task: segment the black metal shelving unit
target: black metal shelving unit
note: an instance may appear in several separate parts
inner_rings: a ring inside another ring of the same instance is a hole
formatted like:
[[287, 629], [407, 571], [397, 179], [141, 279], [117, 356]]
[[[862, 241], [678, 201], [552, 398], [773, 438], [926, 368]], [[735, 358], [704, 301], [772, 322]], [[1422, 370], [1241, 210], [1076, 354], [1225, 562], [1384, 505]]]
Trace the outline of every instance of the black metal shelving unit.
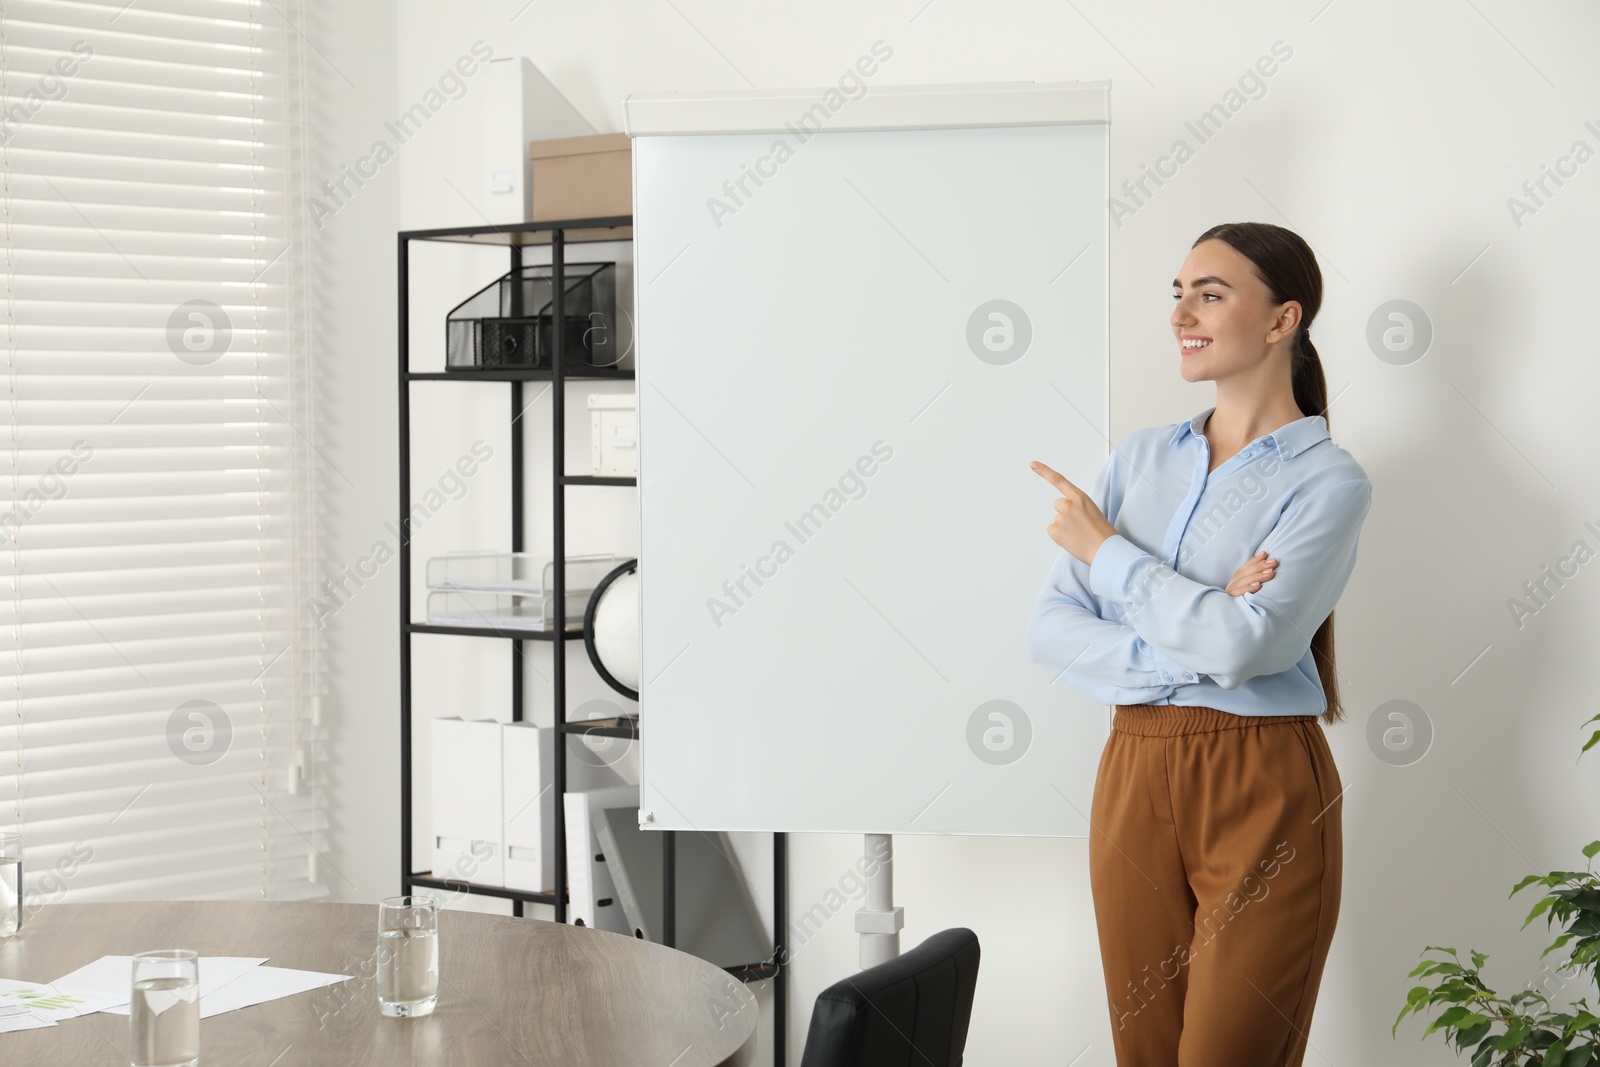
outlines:
[[[510, 387], [511, 445], [511, 552], [524, 550], [523, 432], [514, 422], [524, 411], [523, 386], [528, 381], [551, 381], [553, 559], [565, 561], [565, 489], [570, 486], [635, 486], [636, 478], [565, 475], [564, 383], [569, 380], [633, 380], [632, 370], [586, 367], [582, 373], [567, 374], [563, 367], [565, 245], [569, 243], [632, 240], [632, 216], [613, 217], [406, 231], [398, 233], [399, 512], [402, 529], [398, 551], [400, 583], [401, 841], [401, 893], [409, 893], [418, 885], [512, 900], [514, 914], [521, 917], [527, 902], [553, 905], [555, 921], [566, 923], [567, 847], [565, 828], [566, 744], [553, 745], [556, 799], [554, 864], [559, 884], [546, 891], [533, 892], [443, 878], [414, 870], [412, 839], [412, 637], [418, 634], [441, 634], [513, 641], [511, 721], [523, 721], [523, 640], [549, 641], [553, 643], [552, 684], [555, 727], [559, 733], [642, 739], [637, 721], [593, 720], [569, 723], [566, 719], [565, 643], [584, 634], [561, 626], [547, 632], [509, 631], [488, 627], [431, 625], [411, 621], [411, 547], [405, 521], [411, 506], [410, 383], [420, 381], [508, 382]], [[553, 282], [553, 343], [550, 369], [513, 368], [415, 373], [410, 368], [409, 323], [409, 254], [412, 241], [444, 241], [508, 247], [512, 271], [522, 268], [524, 247], [550, 245]], [[729, 973], [744, 982], [775, 979], [774, 1065], [784, 1067], [786, 1036], [786, 882], [787, 834], [773, 834], [774, 950], [772, 961], [727, 967]], [[663, 943], [672, 947], [675, 941], [675, 832], [661, 830], [665, 865]], [[556, 566], [553, 599], [564, 620], [566, 598], [564, 566]]]

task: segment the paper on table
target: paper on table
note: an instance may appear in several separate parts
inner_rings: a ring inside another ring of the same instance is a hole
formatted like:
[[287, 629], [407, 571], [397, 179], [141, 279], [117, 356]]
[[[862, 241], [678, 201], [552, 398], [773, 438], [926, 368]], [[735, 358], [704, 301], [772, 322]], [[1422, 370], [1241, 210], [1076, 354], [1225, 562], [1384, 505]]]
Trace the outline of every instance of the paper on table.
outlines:
[[29, 1029], [56, 1026], [54, 1021], [30, 1010], [24, 1003], [13, 998], [0, 995], [0, 1033]]
[[[201, 1018], [299, 993], [349, 979], [353, 976], [275, 967], [261, 966], [268, 958], [222, 957], [201, 956], [199, 960]], [[56, 990], [97, 998], [98, 1005], [83, 1010], [125, 1015], [131, 1014], [131, 956], [106, 956], [52, 983]]]
[[[124, 1015], [130, 1015], [132, 956], [105, 956], [48, 984], [56, 990], [107, 998], [111, 1005], [98, 1010]], [[224, 957], [204, 956], [199, 961], [199, 993], [203, 997], [263, 963], [268, 958]]]
[[263, 966], [251, 970], [209, 994], [202, 994], [200, 1005], [200, 1016], [204, 1018], [256, 1004], [262, 1003], [351, 979], [353, 976], [275, 967]]
[[0, 978], [0, 1004], [20, 1003], [37, 1015], [52, 1022], [100, 1011], [117, 1003], [120, 998], [68, 991], [48, 983], [34, 983]]

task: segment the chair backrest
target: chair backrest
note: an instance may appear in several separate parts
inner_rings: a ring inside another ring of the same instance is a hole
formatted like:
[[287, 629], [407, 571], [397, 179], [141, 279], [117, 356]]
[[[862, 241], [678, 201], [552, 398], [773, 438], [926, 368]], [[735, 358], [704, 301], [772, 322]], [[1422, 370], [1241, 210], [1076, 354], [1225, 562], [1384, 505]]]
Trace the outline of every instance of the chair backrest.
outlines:
[[839, 981], [817, 996], [800, 1067], [961, 1067], [975, 990], [980, 952], [977, 936], [968, 928], [953, 928], [935, 934], [901, 956]]

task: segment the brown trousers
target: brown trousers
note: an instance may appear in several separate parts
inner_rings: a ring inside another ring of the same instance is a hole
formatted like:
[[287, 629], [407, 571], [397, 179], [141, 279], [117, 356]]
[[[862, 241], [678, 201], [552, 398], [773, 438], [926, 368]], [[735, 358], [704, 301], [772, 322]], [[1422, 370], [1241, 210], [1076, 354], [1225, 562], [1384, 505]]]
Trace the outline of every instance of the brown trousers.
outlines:
[[1089, 866], [1118, 1067], [1302, 1067], [1312, 1014], [1342, 895], [1341, 779], [1315, 715], [1244, 716], [1212, 708], [1169, 705], [1118, 706], [1099, 766], [1092, 802]]

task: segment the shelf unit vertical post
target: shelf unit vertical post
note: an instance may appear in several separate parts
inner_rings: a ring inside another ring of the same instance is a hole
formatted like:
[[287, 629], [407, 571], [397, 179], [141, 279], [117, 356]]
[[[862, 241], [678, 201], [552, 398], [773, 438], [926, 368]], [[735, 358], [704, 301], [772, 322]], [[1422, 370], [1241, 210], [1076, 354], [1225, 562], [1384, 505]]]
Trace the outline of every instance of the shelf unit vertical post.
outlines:
[[400, 628], [399, 662], [401, 675], [400, 698], [400, 799], [402, 894], [411, 893], [410, 874], [414, 869], [412, 849], [411, 636], [405, 624], [411, 619], [410, 590], [411, 561], [409, 539], [410, 486], [409, 367], [409, 241], [406, 234], [400, 233], [397, 248], [398, 284], [398, 349], [399, 517], [398, 547]]
[[784, 1067], [786, 1056], [788, 964], [787, 959], [787, 832], [774, 832], [773, 837], [774, 912], [774, 1067]]
[[[565, 230], [556, 227], [551, 233], [552, 279], [552, 356], [551, 360], [552, 432], [552, 547], [555, 620], [552, 649], [553, 726], [560, 742], [553, 746], [554, 777], [564, 791], [567, 780], [566, 753], [566, 735], [561, 729], [566, 721], [565, 639], [566, 635], [565, 528], [565, 431], [564, 318]], [[555, 869], [563, 874], [563, 885], [556, 888], [555, 922], [566, 922], [565, 876], [567, 869], [567, 847], [563, 797], [557, 801], [558, 813], [555, 828]]]
[[[511, 419], [510, 423], [511, 549], [513, 553], [524, 550], [524, 447], [523, 428], [519, 422], [523, 407], [524, 384], [521, 380], [510, 382]], [[511, 722], [524, 721], [524, 642], [514, 636], [511, 642]], [[521, 274], [523, 259], [523, 246], [512, 244], [509, 249], [510, 265], [513, 276], [511, 317], [520, 319], [524, 313]], [[525, 901], [518, 897], [512, 901], [514, 916], [523, 917]], [[557, 900], [558, 917], [562, 904]]]

